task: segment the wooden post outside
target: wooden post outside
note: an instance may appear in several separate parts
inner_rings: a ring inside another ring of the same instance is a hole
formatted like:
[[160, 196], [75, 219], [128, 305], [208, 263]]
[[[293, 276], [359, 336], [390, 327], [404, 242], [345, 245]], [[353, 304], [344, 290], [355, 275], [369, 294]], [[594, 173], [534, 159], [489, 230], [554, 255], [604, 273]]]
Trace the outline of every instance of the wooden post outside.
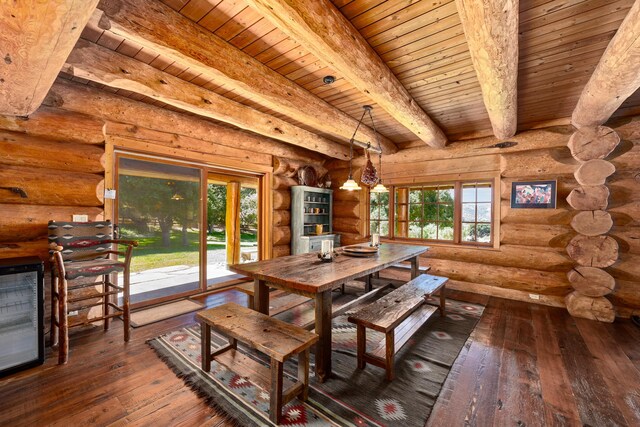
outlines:
[[227, 182], [226, 203], [226, 219], [225, 223], [226, 235], [226, 254], [227, 264], [238, 264], [240, 261], [240, 182]]
[[396, 237], [408, 237], [408, 231], [409, 227], [408, 220], [409, 216], [408, 207], [408, 201], [409, 193], [408, 188], [398, 188], [396, 192], [398, 200], [397, 201], [397, 213], [398, 223], [397, 233]]

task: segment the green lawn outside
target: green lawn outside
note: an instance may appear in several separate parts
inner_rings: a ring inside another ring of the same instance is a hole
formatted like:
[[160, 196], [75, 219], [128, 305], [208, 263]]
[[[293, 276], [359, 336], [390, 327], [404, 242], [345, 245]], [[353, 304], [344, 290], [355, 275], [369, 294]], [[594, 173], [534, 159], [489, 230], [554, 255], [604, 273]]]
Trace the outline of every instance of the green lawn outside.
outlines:
[[[131, 266], [131, 272], [138, 272], [147, 270], [175, 265], [180, 265], [197, 266], [199, 263], [199, 232], [188, 232], [188, 240], [189, 244], [186, 246], [182, 244], [182, 232], [171, 233], [170, 246], [163, 246], [162, 243], [161, 233], [157, 232], [152, 236], [138, 236], [128, 230], [122, 229], [122, 238], [138, 240], [139, 246], [134, 249]], [[225, 249], [225, 234], [221, 231], [215, 231], [207, 236], [207, 249]], [[242, 244], [249, 243], [249, 244], [257, 242], [257, 237], [255, 234], [241, 233], [241, 240]]]

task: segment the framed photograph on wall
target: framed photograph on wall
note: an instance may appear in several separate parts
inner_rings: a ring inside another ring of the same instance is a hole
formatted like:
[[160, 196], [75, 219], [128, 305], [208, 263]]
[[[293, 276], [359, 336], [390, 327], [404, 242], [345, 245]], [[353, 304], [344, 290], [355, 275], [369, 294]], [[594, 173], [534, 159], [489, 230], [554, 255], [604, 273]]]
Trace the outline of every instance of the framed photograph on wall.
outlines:
[[511, 208], [547, 208], [556, 209], [556, 191], [557, 183], [554, 179], [549, 181], [520, 181], [512, 183], [511, 196]]

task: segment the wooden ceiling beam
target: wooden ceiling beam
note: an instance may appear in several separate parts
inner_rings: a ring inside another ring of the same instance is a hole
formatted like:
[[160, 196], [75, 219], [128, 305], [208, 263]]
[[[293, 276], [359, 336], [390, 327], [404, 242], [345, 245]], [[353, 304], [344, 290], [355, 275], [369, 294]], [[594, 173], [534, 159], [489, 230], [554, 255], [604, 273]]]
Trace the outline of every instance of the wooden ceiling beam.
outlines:
[[248, 4], [257, 10], [281, 30], [292, 38], [319, 59], [334, 69], [344, 78], [420, 139], [431, 146], [437, 148], [444, 147], [447, 141], [446, 135], [442, 131], [412, 97], [407, 90], [358, 31], [329, 0], [246, 0]]
[[[160, 2], [149, 0], [101, 0], [92, 21], [102, 28], [169, 58], [186, 67], [212, 77], [215, 83], [227, 87], [244, 96], [313, 128], [347, 141], [350, 139], [357, 125], [357, 120], [337, 109], [275, 71]], [[376, 145], [376, 137], [372, 129], [366, 126], [359, 131], [358, 138]], [[396, 144], [380, 134], [380, 142], [384, 153], [397, 152]]]
[[142, 62], [84, 40], [79, 40], [75, 48], [69, 56], [63, 69], [66, 73], [117, 89], [127, 90], [162, 102], [192, 113], [228, 123], [243, 129], [321, 153], [333, 158], [347, 160], [349, 156], [349, 148], [270, 115], [256, 110], [164, 72]]
[[589, 127], [594, 127], [605, 123], [627, 98], [633, 94], [640, 86], [640, 0], [636, 0], [603, 54], [597, 66], [583, 90], [572, 115], [572, 123], [576, 128]]
[[56, 78], [67, 56], [74, 46], [97, 4], [99, 0], [51, 0], [49, 1], [22, 1], [2, 2], [0, 17], [0, 41], [2, 59], [0, 63], [0, 114], [14, 116], [27, 116], [35, 111], [41, 104]]
[[519, 0], [456, 0], [456, 4], [468, 44], [473, 64], [482, 91], [484, 103], [490, 119], [495, 136], [500, 139], [511, 138], [517, 132], [517, 87], [518, 65], [518, 30]]

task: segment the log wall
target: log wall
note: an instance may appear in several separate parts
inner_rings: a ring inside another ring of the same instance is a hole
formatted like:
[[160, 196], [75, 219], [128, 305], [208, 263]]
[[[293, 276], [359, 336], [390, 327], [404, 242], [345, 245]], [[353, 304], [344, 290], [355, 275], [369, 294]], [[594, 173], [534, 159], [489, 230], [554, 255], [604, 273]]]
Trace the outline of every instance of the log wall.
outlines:
[[273, 161], [273, 181], [272, 185], [273, 201], [273, 225], [272, 236], [273, 248], [272, 257], [274, 258], [291, 255], [291, 186], [299, 185], [297, 172], [300, 167], [307, 165], [312, 166], [316, 172], [316, 176], [320, 179], [329, 171], [323, 166], [324, 160], [320, 161], [311, 159], [297, 159], [278, 157], [274, 156]]
[[[105, 218], [104, 200], [105, 172], [110, 173], [105, 144], [171, 157], [227, 166], [231, 164], [272, 168], [274, 155], [283, 156], [292, 164], [312, 163], [321, 169], [325, 158], [319, 154], [260, 136], [125, 98], [84, 85], [58, 79], [43, 106], [27, 118], [0, 116], [0, 222], [0, 258], [38, 255], [49, 267], [47, 224], [49, 220], [70, 221], [73, 214], [87, 214], [90, 220], [100, 220]], [[290, 198], [287, 188], [295, 181], [277, 178], [274, 183], [274, 201], [279, 201], [274, 221], [274, 235], [279, 241], [273, 256], [289, 252], [290, 233], [276, 234], [288, 227]], [[45, 306], [49, 314], [49, 276], [47, 272]], [[88, 312], [82, 312], [81, 317], [94, 317]]]
[[[573, 217], [580, 212], [571, 208], [566, 200], [572, 189], [579, 186], [573, 173], [581, 165], [572, 155], [567, 145], [574, 130], [570, 125], [522, 133], [511, 139], [518, 144], [500, 143], [493, 138], [487, 138], [453, 143], [443, 150], [434, 150], [426, 147], [409, 149], [390, 156], [383, 156], [384, 183], [423, 182], [464, 178], [469, 176], [490, 178], [494, 172], [500, 175], [500, 244], [498, 248], [469, 248], [451, 245], [430, 244], [431, 249], [421, 258], [421, 264], [431, 266], [431, 273], [450, 277], [452, 288], [509, 298], [564, 307], [564, 297], [572, 290], [567, 274], [575, 264], [566, 251], [567, 244], [578, 234], [570, 225]], [[613, 293], [607, 296], [615, 306], [617, 315], [624, 316], [640, 311], [640, 163], [640, 117], [611, 125], [620, 134], [622, 142], [606, 159], [615, 166], [616, 172], [607, 179], [610, 192], [608, 211], [613, 219], [613, 227], [609, 233], [619, 244], [620, 259], [614, 264], [604, 269], [616, 279], [616, 287]], [[557, 179], [557, 209], [510, 209], [511, 182], [523, 180], [546, 180]], [[353, 219], [359, 210], [357, 196], [345, 195], [350, 201], [336, 206], [336, 210], [344, 208]], [[330, 161], [328, 167], [341, 167], [341, 163]], [[538, 294], [539, 300], [530, 299], [529, 294]]]

